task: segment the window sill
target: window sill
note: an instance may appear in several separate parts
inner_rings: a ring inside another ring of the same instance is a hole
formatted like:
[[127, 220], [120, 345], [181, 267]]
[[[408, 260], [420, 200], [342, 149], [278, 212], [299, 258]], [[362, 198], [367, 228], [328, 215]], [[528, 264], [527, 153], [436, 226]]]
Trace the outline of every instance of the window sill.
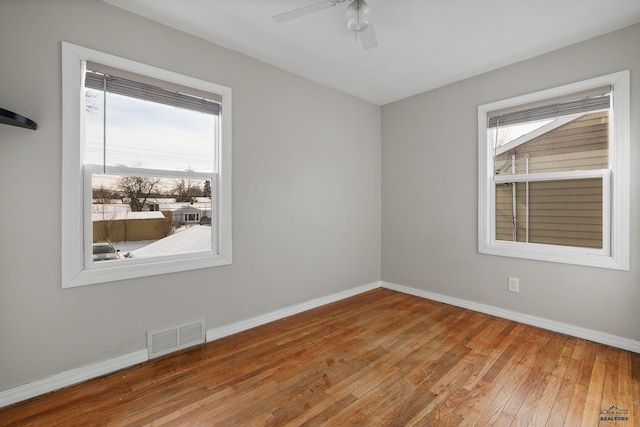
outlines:
[[82, 270], [73, 278], [64, 282], [63, 287], [68, 288], [102, 283], [177, 272], [229, 265], [233, 262], [222, 255], [205, 255], [201, 256], [193, 256], [190, 258], [175, 259], [174, 257], [156, 257], [144, 263], [138, 263], [134, 264], [127, 261], [114, 261], [123, 263], [120, 265], [113, 265], [113, 262], [101, 261], [110, 263], [102, 267], [98, 266], [94, 268]]
[[576, 248], [541, 244], [499, 241], [479, 248], [478, 252], [482, 254], [502, 256], [508, 257], [577, 265], [628, 271], [630, 267], [616, 259], [602, 250], [596, 249]]

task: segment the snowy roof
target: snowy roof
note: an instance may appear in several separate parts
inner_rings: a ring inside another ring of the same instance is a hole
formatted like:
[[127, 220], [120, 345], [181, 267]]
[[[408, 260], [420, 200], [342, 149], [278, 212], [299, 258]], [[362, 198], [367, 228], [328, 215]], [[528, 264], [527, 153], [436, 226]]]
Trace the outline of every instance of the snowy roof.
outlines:
[[496, 148], [495, 155], [497, 156], [505, 152], [509, 151], [542, 135], [552, 131], [560, 127], [585, 115], [587, 113], [580, 113], [557, 118], [537, 128], [503, 145]]
[[104, 221], [127, 220], [136, 220], [159, 219], [166, 219], [163, 213], [159, 211], [132, 212], [124, 210], [109, 210], [101, 211], [94, 208], [92, 215], [92, 221]]
[[172, 211], [181, 208], [191, 206], [200, 209], [211, 209], [212, 203], [211, 198], [197, 198], [193, 203], [185, 202], [177, 202], [172, 198], [151, 198], [147, 200], [147, 203], [154, 203], [158, 204], [161, 210], [170, 210]]
[[181, 253], [204, 251], [211, 251], [211, 238], [212, 228], [208, 226], [195, 225], [187, 228], [143, 247], [130, 252], [131, 258], [143, 258], [167, 255], [175, 255]]

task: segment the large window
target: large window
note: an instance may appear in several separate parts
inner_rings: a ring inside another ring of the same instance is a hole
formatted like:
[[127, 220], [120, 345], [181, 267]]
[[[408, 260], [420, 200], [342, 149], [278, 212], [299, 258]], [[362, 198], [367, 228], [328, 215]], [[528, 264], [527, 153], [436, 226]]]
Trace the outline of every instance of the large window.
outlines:
[[480, 106], [478, 110], [479, 136], [479, 250], [482, 253], [629, 270], [629, 160], [629, 72], [622, 72], [578, 83]]
[[227, 264], [231, 262], [231, 92], [229, 88], [63, 42], [63, 160], [62, 271], [63, 287], [75, 286]]

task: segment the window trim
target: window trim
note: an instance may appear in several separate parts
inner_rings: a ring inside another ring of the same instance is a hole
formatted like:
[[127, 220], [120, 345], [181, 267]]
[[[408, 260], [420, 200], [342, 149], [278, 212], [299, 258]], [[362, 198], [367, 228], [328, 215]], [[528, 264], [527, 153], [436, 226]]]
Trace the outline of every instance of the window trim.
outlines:
[[[478, 106], [478, 253], [571, 264], [629, 271], [629, 229], [630, 219], [629, 208], [630, 186], [630, 72], [626, 70], [620, 72], [525, 95], [515, 97]], [[487, 113], [526, 104], [541, 102], [604, 86], [611, 85], [612, 95], [612, 106], [610, 114], [613, 119], [609, 129], [609, 174], [602, 171], [587, 171], [575, 172], [576, 177], [594, 174], [603, 177], [603, 222], [610, 220], [610, 227], [603, 226], [603, 240], [609, 236], [609, 249], [606, 241], [602, 250], [553, 245], [518, 242], [499, 241], [495, 239], [495, 181], [504, 180], [510, 181], [520, 180], [527, 181], [527, 175], [518, 175], [495, 178], [493, 170], [493, 151], [488, 140]]]
[[[62, 41], [62, 190], [61, 247], [62, 287], [66, 288], [168, 273], [226, 265], [232, 264], [232, 248], [231, 149], [232, 139], [231, 130], [232, 92], [230, 88], [206, 81], [165, 70]], [[218, 253], [185, 255], [158, 258], [142, 263], [124, 263], [85, 268], [84, 228], [86, 215], [84, 201], [88, 196], [84, 189], [83, 150], [84, 123], [82, 119], [83, 111], [83, 95], [82, 76], [87, 60], [126, 71], [220, 95], [224, 110], [220, 113], [221, 135], [218, 145], [215, 201], [217, 208], [217, 243]]]

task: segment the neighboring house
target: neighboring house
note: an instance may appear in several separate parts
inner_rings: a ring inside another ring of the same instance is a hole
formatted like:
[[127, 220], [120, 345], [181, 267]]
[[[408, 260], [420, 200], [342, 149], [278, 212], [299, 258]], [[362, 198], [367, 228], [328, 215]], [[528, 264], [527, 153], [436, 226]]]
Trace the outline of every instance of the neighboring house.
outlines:
[[179, 208], [173, 210], [173, 220], [181, 225], [194, 225], [199, 224], [202, 217], [206, 216], [210, 216], [210, 210], [203, 209], [192, 205], [184, 205]]
[[169, 211], [172, 216], [172, 221], [179, 225], [192, 225], [206, 223], [210, 224], [211, 220], [212, 205], [211, 198], [197, 197], [190, 203], [178, 202], [173, 198], [153, 198], [146, 202], [143, 209], [145, 211], [161, 211], [165, 213], [165, 217]]
[[[521, 182], [516, 185], [508, 183], [496, 186], [496, 239], [501, 240], [597, 248], [602, 248], [602, 184], [599, 179], [581, 179], [555, 182]], [[536, 132], [532, 132], [496, 148], [496, 175], [502, 175], [560, 171], [603, 169], [608, 168], [608, 112], [596, 112], [571, 117], [563, 122], [551, 122]]]
[[160, 207], [159, 203], [149, 202], [146, 203], [145, 202], [142, 208], [142, 211], [160, 211]]
[[112, 242], [155, 240], [160, 239], [168, 235], [168, 231], [167, 219], [163, 213], [158, 211], [132, 212], [122, 206], [114, 205], [94, 205], [92, 216], [93, 226], [93, 242], [103, 242], [107, 241]]
[[170, 199], [159, 198], [150, 200], [144, 204], [143, 211], [139, 212], [132, 212], [128, 204], [117, 201], [107, 204], [94, 203], [92, 213], [94, 242], [110, 241], [111, 242], [153, 240], [164, 238], [170, 233], [169, 229], [171, 225], [187, 226], [203, 224], [211, 224], [211, 198], [198, 198], [191, 204], [187, 204]]

